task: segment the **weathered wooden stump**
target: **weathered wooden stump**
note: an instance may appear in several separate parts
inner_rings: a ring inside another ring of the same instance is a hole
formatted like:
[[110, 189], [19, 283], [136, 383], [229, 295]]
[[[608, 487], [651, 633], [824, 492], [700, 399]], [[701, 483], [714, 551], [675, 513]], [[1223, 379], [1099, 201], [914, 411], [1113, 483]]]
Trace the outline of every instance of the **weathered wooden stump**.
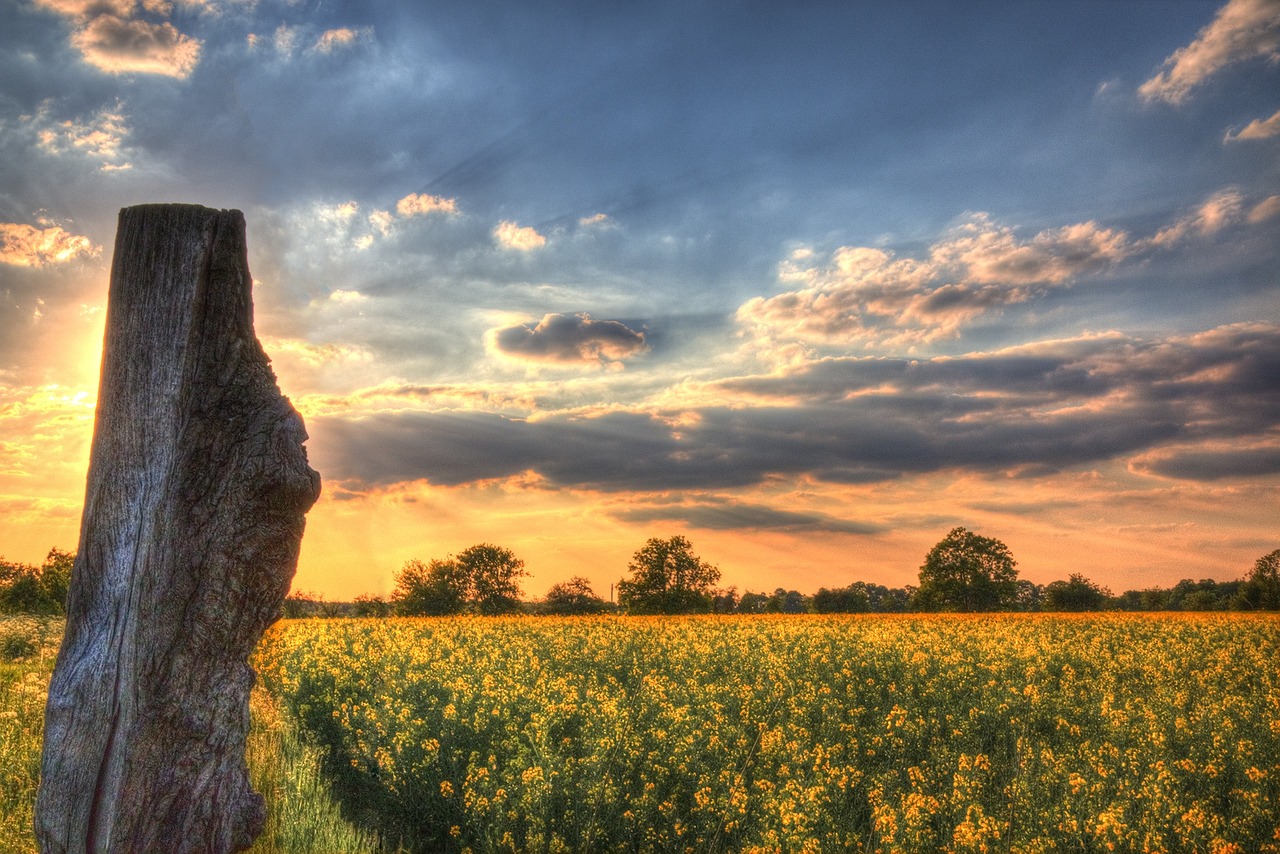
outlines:
[[307, 466], [303, 420], [281, 394], [254, 331], [243, 214], [188, 205], [144, 205], [121, 210], [112, 267], [98, 406], [78, 551], [72, 575], [66, 631], [50, 686], [36, 815], [36, 834], [43, 854], [82, 852], [229, 852], [247, 849], [264, 825], [263, 801], [249, 786], [244, 755], [253, 672], [247, 662], [251, 650], [278, 613], [296, 568], [306, 512], [319, 496], [319, 475]]

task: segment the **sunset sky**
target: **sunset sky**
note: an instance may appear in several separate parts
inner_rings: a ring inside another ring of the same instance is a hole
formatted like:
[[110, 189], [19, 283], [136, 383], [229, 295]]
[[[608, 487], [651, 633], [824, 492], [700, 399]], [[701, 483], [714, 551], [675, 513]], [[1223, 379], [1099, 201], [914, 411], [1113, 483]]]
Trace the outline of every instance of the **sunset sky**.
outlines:
[[682, 534], [741, 591], [914, 583], [925, 552], [956, 525], [1005, 541], [1026, 578], [1043, 584], [1079, 571], [1117, 592], [1190, 578], [1240, 578], [1280, 537], [1280, 1], [853, 3], [346, 2], [223, 0], [0, 0], [0, 556], [38, 564], [50, 547], [75, 549], [91, 437], [112, 242], [119, 208], [143, 202], [188, 202], [245, 211], [259, 333], [284, 390], [305, 417], [325, 494], [310, 514], [296, 586], [335, 599], [387, 592], [405, 559], [445, 557], [482, 541], [507, 546], [527, 562], [526, 594], [580, 574], [603, 596], [647, 537]]

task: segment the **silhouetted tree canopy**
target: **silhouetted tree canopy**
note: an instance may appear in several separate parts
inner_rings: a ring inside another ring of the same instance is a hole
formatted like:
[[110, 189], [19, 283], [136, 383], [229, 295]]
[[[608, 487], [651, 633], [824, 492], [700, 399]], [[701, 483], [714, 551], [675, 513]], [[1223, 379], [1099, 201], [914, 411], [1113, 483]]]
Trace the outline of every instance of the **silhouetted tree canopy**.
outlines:
[[543, 602], [545, 612], [550, 614], [573, 615], [602, 613], [609, 605], [595, 594], [588, 580], [580, 576], [576, 576], [566, 581], [555, 584], [548, 591]]
[[519, 610], [521, 591], [517, 580], [526, 574], [523, 562], [507, 549], [489, 544], [479, 544], [445, 560], [432, 559], [428, 564], [416, 559], [407, 561], [395, 578], [396, 586], [392, 596], [392, 607], [396, 614], [410, 616], [435, 616], [471, 612], [487, 615], [509, 613]]
[[675, 536], [668, 539], [652, 538], [634, 554], [629, 566], [631, 578], [618, 584], [619, 601], [628, 612], [636, 614], [672, 614], [705, 613], [711, 609], [714, 586], [720, 577], [720, 571], [694, 554], [690, 543], [684, 536]]
[[916, 594], [916, 606], [922, 610], [961, 611], [966, 612], [1011, 610], [1016, 606], [1018, 592], [1016, 563], [1006, 545], [999, 540], [982, 536], [958, 526], [929, 551], [919, 573], [920, 586]]
[[1106, 606], [1111, 596], [1110, 591], [1097, 585], [1080, 573], [1071, 574], [1068, 581], [1054, 581], [1044, 588], [1042, 610], [1051, 611], [1077, 612], [1101, 610]]

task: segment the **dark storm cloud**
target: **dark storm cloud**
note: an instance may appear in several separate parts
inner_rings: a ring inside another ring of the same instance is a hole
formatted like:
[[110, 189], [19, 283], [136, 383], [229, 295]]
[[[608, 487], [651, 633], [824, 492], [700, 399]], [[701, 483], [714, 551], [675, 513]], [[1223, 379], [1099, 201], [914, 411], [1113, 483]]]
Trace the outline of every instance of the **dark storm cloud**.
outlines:
[[523, 359], [567, 363], [618, 362], [645, 350], [645, 335], [613, 320], [595, 320], [585, 313], [572, 314], [547, 314], [536, 325], [520, 324], [494, 330], [492, 334], [496, 349], [506, 355]]
[[1145, 456], [1132, 464], [1134, 471], [1175, 479], [1207, 481], [1238, 477], [1261, 477], [1280, 474], [1280, 446], [1264, 447], [1209, 449], [1179, 449], [1161, 450]]
[[685, 522], [695, 527], [712, 530], [772, 530], [794, 532], [817, 531], [856, 534], [872, 534], [882, 529], [878, 526], [834, 517], [827, 514], [786, 511], [767, 506], [724, 499], [704, 498], [693, 502], [669, 503], [647, 503], [610, 511], [610, 515], [624, 522], [643, 523], [676, 521]]
[[[423, 479], [446, 486], [534, 471], [555, 486], [613, 491], [729, 488], [756, 484], [769, 475], [806, 475], [834, 482], [862, 482], [950, 469], [1011, 473], [1086, 465], [1153, 450], [1172, 442], [1212, 441], [1264, 435], [1280, 426], [1280, 392], [1273, 381], [1280, 364], [1280, 327], [1252, 323], [1155, 343], [1115, 336], [1047, 346], [1041, 352], [912, 361], [864, 359], [823, 362], [789, 376], [717, 384], [719, 393], [747, 385], [760, 400], [753, 406], [708, 405], [678, 412], [613, 412], [592, 416], [557, 414], [532, 420], [516, 420], [480, 413], [385, 413], [356, 420], [330, 416], [312, 422], [317, 463], [330, 477], [376, 485]], [[788, 403], [768, 403], [769, 393]]]

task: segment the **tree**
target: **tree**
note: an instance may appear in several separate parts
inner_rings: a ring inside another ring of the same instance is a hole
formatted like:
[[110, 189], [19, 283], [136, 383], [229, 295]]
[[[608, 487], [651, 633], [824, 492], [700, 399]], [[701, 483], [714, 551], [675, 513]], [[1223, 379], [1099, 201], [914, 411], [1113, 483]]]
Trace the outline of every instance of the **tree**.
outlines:
[[628, 567], [633, 577], [618, 584], [619, 601], [628, 612], [636, 614], [671, 614], [704, 613], [710, 611], [714, 586], [720, 577], [720, 570], [694, 555], [690, 542], [684, 536], [675, 536], [668, 539], [651, 538], [634, 555]]
[[1042, 608], [1047, 611], [1080, 612], [1101, 610], [1111, 597], [1110, 591], [1101, 587], [1079, 573], [1072, 573], [1067, 581], [1056, 581], [1049, 584], [1044, 590]]
[[429, 564], [412, 558], [405, 563], [401, 571], [395, 578], [395, 589], [391, 598], [392, 608], [396, 614], [404, 616], [440, 616], [461, 613], [466, 606], [468, 594], [467, 580], [456, 560], [432, 560]]
[[778, 587], [766, 602], [764, 610], [768, 613], [775, 613], [792, 614], [805, 613], [808, 609], [808, 598], [796, 590], [788, 590]]
[[489, 544], [479, 544], [444, 560], [433, 560], [426, 564], [419, 560], [408, 560], [395, 580], [396, 588], [392, 596], [392, 607], [396, 613], [408, 616], [439, 616], [469, 611], [485, 615], [509, 613], [519, 609], [520, 588], [517, 579], [525, 575], [524, 564], [510, 550]]
[[858, 582], [843, 588], [834, 589], [820, 588], [811, 599], [815, 613], [865, 613], [871, 609], [871, 601], [867, 592]]
[[971, 611], [988, 611], [1009, 610], [1015, 606], [1018, 592], [1016, 564], [1007, 546], [999, 540], [978, 535], [958, 526], [929, 551], [919, 573], [920, 586], [916, 594], [917, 604], [924, 610]]
[[18, 563], [9, 563], [0, 558], [0, 612], [52, 615], [61, 615], [66, 613], [65, 607], [75, 555], [55, 548], [50, 551], [41, 567]]
[[387, 617], [390, 612], [390, 604], [382, 596], [362, 594], [355, 597], [352, 604], [351, 612], [354, 617]]
[[458, 555], [457, 560], [463, 574], [467, 580], [469, 593], [468, 602], [479, 614], [494, 615], [513, 612], [519, 609], [521, 591], [517, 580], [526, 574], [523, 560], [518, 559], [511, 550], [489, 544], [479, 544], [469, 548]]
[[1242, 607], [1253, 610], [1280, 610], [1280, 548], [1257, 559], [1254, 567], [1247, 577], [1238, 595], [1238, 600]]
[[557, 583], [550, 588], [544, 600], [546, 612], [551, 614], [566, 615], [597, 614], [602, 612], [609, 606], [595, 594], [588, 580], [579, 575], [564, 582]]

